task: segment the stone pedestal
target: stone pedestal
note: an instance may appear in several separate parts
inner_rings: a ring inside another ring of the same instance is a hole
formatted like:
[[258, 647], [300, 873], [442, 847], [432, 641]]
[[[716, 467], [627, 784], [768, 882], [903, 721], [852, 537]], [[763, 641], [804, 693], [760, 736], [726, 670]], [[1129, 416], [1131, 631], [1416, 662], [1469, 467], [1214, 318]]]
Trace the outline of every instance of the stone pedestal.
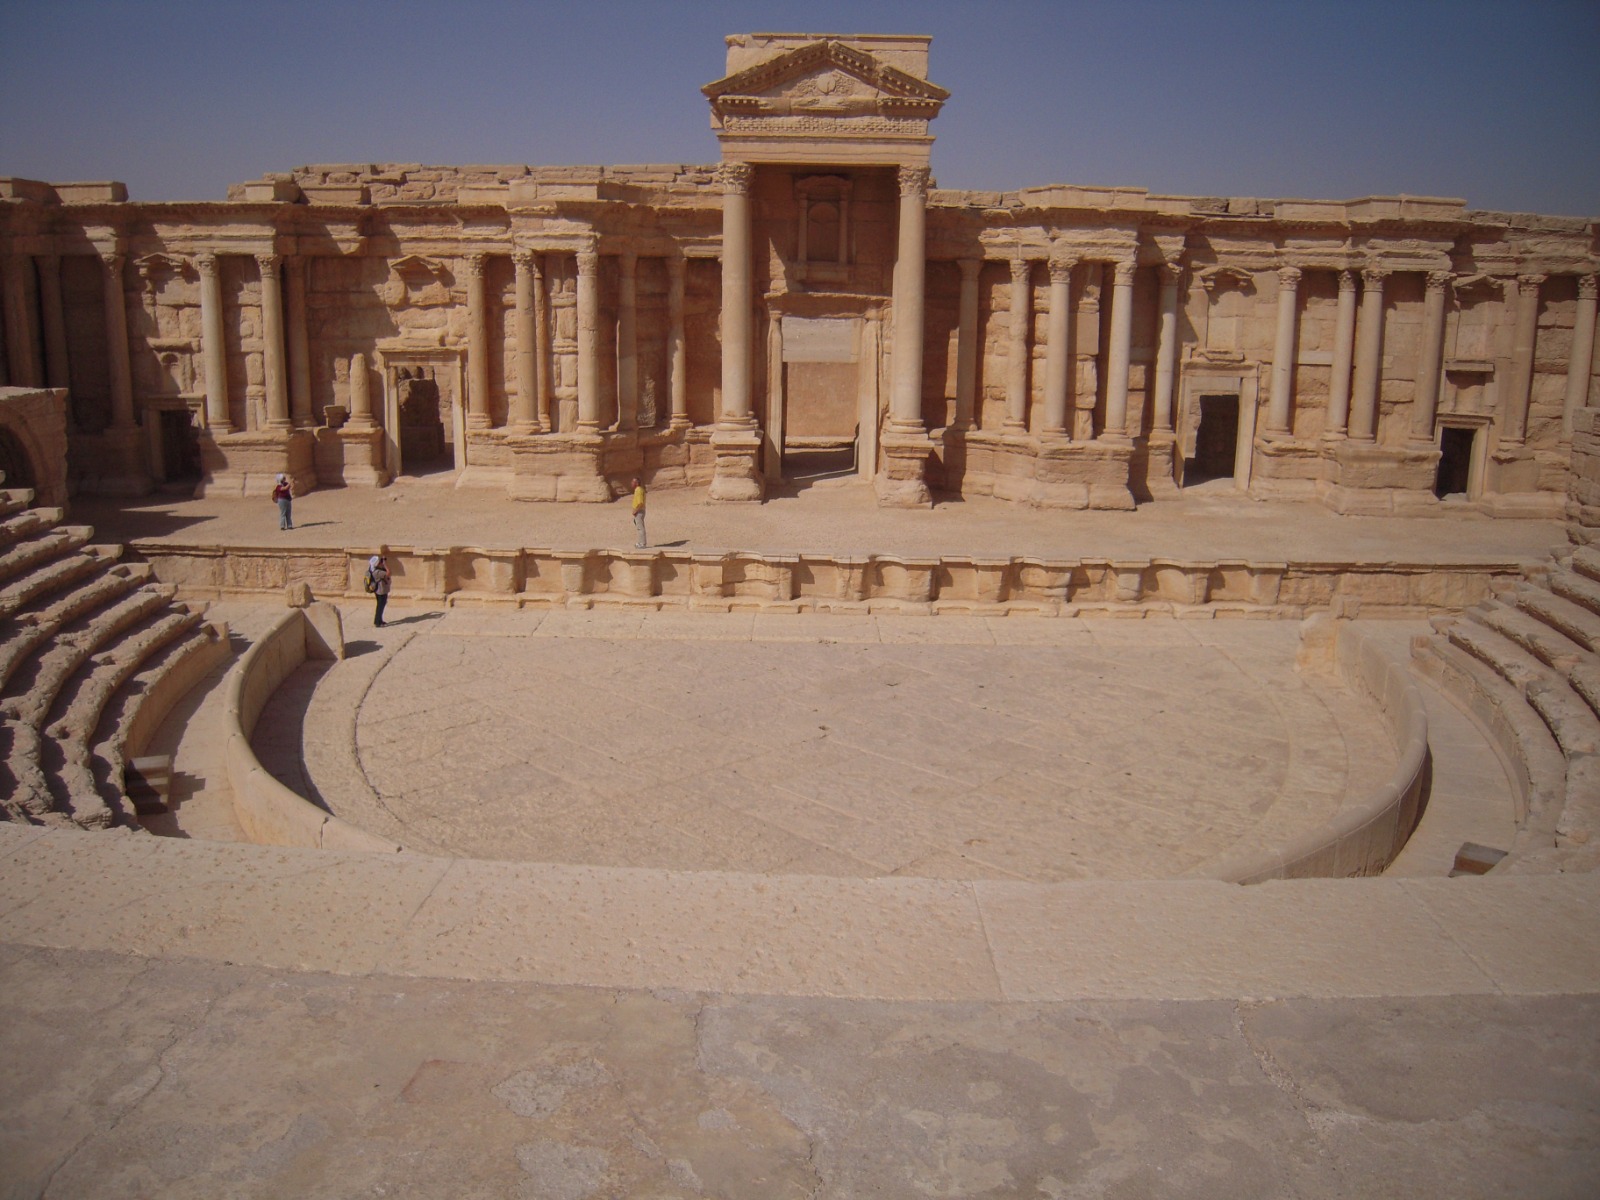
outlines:
[[932, 498], [926, 482], [928, 461], [933, 447], [932, 441], [923, 430], [897, 431], [891, 426], [884, 434], [880, 443], [881, 457], [880, 469], [874, 478], [874, 487], [880, 507], [925, 507], [931, 504]]
[[715, 463], [709, 493], [712, 500], [745, 502], [762, 500], [764, 496], [764, 479], [760, 470], [759, 458], [761, 442], [759, 431], [753, 424], [748, 429], [719, 427], [712, 433], [711, 442]]
[[1377, 445], [1369, 442], [1346, 441], [1339, 444], [1328, 467], [1329, 474], [1318, 491], [1323, 502], [1334, 511], [1347, 515], [1393, 515], [1432, 512], [1438, 505], [1433, 490], [1440, 453], [1434, 447]]
[[1043, 439], [1035, 452], [1031, 482], [1026, 500], [1037, 507], [1133, 511], [1137, 505], [1129, 485], [1130, 469], [1136, 447], [1129, 441], [1099, 441], [1083, 442]]
[[1496, 516], [1559, 519], [1565, 514], [1566, 494], [1551, 487], [1550, 473], [1559, 477], [1559, 465], [1552, 453], [1536, 451], [1520, 443], [1502, 445], [1488, 455], [1484, 490], [1478, 505], [1481, 510]]
[[[1157, 429], [1143, 444], [1136, 443], [1130, 466], [1132, 489], [1137, 499], [1177, 499], [1181, 493], [1176, 481], [1177, 457], [1177, 444], [1173, 431]], [[1142, 478], [1144, 495], [1139, 495], [1139, 482]]]
[[384, 452], [383, 429], [369, 424], [365, 427], [348, 424], [332, 432], [342, 448], [341, 480], [347, 486], [361, 486], [380, 487], [385, 486], [391, 481], [385, 465]]
[[513, 458], [507, 493], [512, 500], [607, 503], [614, 497], [602, 471], [601, 463], [605, 442], [600, 436], [580, 434], [512, 436], [505, 440]]
[[234, 433], [220, 433], [208, 429], [200, 433], [202, 479], [195, 492], [200, 497], [211, 495], [270, 496], [279, 473], [288, 475], [296, 496], [315, 489], [317, 482], [313, 436], [309, 430], [269, 430]]
[[1266, 437], [1257, 442], [1248, 493], [1256, 497], [1278, 499], [1312, 499], [1317, 495], [1324, 471], [1323, 448], [1319, 441], [1300, 439], [1281, 435]]

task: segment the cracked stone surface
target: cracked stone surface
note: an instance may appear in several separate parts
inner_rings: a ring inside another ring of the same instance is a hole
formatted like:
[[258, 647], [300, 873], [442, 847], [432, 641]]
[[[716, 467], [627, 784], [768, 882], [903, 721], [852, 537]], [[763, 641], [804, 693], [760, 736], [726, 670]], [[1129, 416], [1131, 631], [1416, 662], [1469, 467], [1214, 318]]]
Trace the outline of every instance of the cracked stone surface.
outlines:
[[0, 946], [0, 1197], [661, 1197], [1182, 1197], [1290, 1200], [1404, 1196], [1589, 1197], [1600, 1179], [1600, 998], [1592, 995], [1017, 1004], [941, 1004], [749, 997], [287, 972], [95, 952]]

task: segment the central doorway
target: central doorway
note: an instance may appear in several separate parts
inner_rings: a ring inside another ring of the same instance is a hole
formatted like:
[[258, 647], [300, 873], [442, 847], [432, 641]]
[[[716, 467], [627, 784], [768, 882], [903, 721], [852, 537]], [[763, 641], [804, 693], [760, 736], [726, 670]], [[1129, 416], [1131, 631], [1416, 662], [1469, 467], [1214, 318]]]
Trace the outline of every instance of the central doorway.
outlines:
[[1235, 394], [1204, 394], [1199, 397], [1200, 417], [1194, 444], [1194, 455], [1184, 463], [1184, 481], [1186, 485], [1235, 476], [1238, 441], [1240, 397]]
[[769, 395], [765, 423], [767, 474], [774, 482], [780, 478], [802, 487], [822, 481], [870, 476], [875, 446], [877, 395], [872, 384], [876, 342], [869, 323], [856, 316], [803, 316], [784, 314], [770, 326], [773, 369], [769, 375]]
[[463, 396], [462, 361], [460, 351], [452, 348], [425, 349], [399, 344], [379, 345], [378, 350], [384, 388], [383, 419], [386, 469], [392, 480], [403, 475], [415, 477], [450, 476], [468, 466]]

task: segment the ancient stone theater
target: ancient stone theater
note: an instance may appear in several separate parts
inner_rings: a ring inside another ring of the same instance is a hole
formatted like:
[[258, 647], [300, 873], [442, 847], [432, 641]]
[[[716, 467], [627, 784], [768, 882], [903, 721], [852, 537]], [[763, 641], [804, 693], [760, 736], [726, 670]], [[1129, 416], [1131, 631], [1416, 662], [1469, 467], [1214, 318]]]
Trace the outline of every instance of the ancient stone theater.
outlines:
[[321, 164], [234, 185], [221, 203], [135, 203], [120, 184], [3, 180], [4, 368], [10, 385], [69, 388], [69, 483], [75, 493], [130, 494], [189, 480], [203, 492], [259, 494], [282, 472], [303, 492], [319, 486], [382, 487], [397, 476], [450, 468], [461, 486], [496, 488], [512, 499], [609, 500], [632, 475], [730, 500], [758, 500], [784, 478], [833, 469], [871, 480], [883, 505], [923, 505], [939, 490], [1053, 508], [1130, 508], [1224, 476], [1256, 496], [1314, 497], [1341, 513], [1427, 513], [1446, 503], [1494, 514], [1560, 515], [1574, 418], [1592, 389], [1597, 257], [1589, 220], [1470, 210], [1461, 200], [1405, 196], [1326, 200], [1157, 196], [1139, 188], [1050, 185], [992, 192], [940, 190], [930, 172], [933, 124], [949, 94], [929, 78], [927, 37], [730, 36], [725, 77], [705, 86], [720, 164], [590, 167]]

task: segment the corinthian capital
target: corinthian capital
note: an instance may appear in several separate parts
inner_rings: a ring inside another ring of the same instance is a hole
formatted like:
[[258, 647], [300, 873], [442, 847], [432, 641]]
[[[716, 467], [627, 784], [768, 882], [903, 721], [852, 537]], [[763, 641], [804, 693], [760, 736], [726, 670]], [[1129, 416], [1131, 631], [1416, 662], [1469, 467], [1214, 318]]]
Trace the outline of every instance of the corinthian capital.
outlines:
[[1547, 280], [1547, 275], [1542, 273], [1518, 274], [1517, 279], [1519, 287], [1524, 290], [1536, 290]]
[[719, 168], [718, 175], [724, 191], [729, 194], [747, 194], [753, 178], [754, 168], [751, 164], [739, 162], [723, 162]]
[[1114, 284], [1118, 286], [1127, 286], [1132, 284], [1136, 271], [1136, 262], [1131, 259], [1119, 259], [1114, 264]]
[[1578, 294], [1581, 299], [1592, 300], [1597, 299], [1597, 277], [1593, 275], [1583, 275], [1578, 278]]
[[1376, 266], [1369, 266], [1362, 269], [1361, 273], [1364, 284], [1371, 288], [1381, 289], [1390, 272], [1384, 268]]
[[202, 277], [206, 279], [218, 279], [218, 256], [212, 252], [203, 252], [195, 257], [194, 261], [197, 269]]
[[276, 271], [283, 261], [280, 255], [273, 253], [256, 253], [254, 257], [262, 276]]
[[1427, 272], [1426, 283], [1428, 291], [1443, 291], [1450, 283], [1453, 277], [1453, 273], [1445, 270]]
[[474, 279], [481, 279], [485, 271], [487, 255], [483, 252], [475, 251], [465, 255], [464, 260], [468, 275]]
[[1017, 257], [1010, 260], [1009, 266], [1011, 278], [1014, 284], [1023, 285], [1029, 281], [1031, 274], [1032, 262], [1025, 258]]
[[1300, 268], [1292, 266], [1286, 266], [1278, 269], [1278, 277], [1281, 287], [1290, 290], [1296, 289], [1302, 277], [1302, 272]]
[[927, 167], [915, 166], [900, 166], [897, 175], [900, 196], [914, 196], [925, 201], [930, 179], [930, 172]]
[[1069, 283], [1072, 272], [1077, 265], [1077, 259], [1064, 256], [1052, 256], [1048, 262], [1049, 276], [1052, 283]]

